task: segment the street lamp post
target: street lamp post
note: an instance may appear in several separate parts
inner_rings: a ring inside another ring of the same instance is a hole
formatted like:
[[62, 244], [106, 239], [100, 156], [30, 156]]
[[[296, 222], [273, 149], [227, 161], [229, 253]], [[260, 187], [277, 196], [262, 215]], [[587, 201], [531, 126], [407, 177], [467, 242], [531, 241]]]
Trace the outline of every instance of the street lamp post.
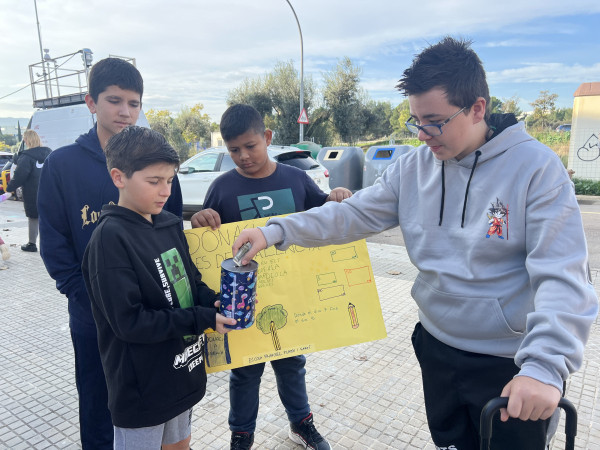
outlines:
[[[300, 109], [299, 113], [301, 114], [304, 108], [303, 103], [304, 105], [304, 95], [303, 72], [303, 40], [302, 33], [299, 21], [295, 11], [292, 5], [289, 0], [286, 1], [292, 10], [297, 24], [300, 36], [301, 52], [301, 65], [300, 88]], [[299, 126], [299, 142], [302, 142], [304, 139], [304, 124], [300, 123]]]

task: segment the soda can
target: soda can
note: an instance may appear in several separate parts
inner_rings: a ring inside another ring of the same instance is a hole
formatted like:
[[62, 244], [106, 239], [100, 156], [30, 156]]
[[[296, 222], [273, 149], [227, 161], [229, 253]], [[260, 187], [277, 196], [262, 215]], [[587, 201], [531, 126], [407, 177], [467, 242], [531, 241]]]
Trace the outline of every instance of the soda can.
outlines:
[[255, 309], [256, 287], [258, 263], [252, 259], [248, 264], [241, 266], [236, 265], [232, 258], [223, 261], [221, 265], [221, 276], [220, 313], [229, 318], [236, 318], [237, 325], [225, 325], [226, 328], [235, 329], [243, 329], [248, 328], [253, 325], [255, 318]]

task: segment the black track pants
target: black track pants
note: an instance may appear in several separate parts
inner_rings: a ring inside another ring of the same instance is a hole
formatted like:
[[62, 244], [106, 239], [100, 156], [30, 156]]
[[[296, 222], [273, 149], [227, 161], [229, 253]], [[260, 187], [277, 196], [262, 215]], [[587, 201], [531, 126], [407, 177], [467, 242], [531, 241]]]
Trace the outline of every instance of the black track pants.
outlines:
[[[467, 352], [449, 346], [434, 338], [418, 322], [412, 336], [412, 343], [422, 371], [423, 386], [428, 423], [434, 443], [439, 449], [456, 450], [479, 450], [479, 422], [481, 410], [488, 400], [499, 396], [503, 388], [519, 370], [512, 359]], [[544, 450], [547, 430], [549, 420], [541, 421], [523, 421], [511, 418], [506, 422], [500, 422], [499, 413], [494, 417], [491, 450]]]

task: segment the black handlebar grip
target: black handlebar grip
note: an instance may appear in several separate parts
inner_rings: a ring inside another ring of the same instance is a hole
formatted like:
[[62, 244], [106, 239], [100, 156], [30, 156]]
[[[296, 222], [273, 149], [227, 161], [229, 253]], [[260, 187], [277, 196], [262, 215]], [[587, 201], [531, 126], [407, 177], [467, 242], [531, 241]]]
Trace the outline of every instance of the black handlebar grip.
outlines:
[[[481, 441], [480, 450], [489, 450], [492, 431], [492, 421], [495, 413], [502, 408], [506, 408], [508, 404], [508, 397], [499, 397], [491, 399], [482, 410], [480, 420], [480, 431]], [[561, 398], [557, 406], [562, 408], [566, 414], [565, 428], [566, 440], [566, 450], [574, 450], [575, 437], [577, 433], [577, 411], [573, 404], [565, 398]]]

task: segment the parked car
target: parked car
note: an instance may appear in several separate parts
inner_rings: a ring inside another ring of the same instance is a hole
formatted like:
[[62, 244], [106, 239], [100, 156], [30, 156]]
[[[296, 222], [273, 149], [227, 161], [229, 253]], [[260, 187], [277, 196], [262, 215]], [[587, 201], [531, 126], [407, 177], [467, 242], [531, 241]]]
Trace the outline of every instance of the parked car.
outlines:
[[[202, 207], [207, 190], [213, 181], [223, 173], [236, 167], [228, 152], [227, 147], [213, 147], [198, 153], [181, 164], [178, 176], [182, 191], [184, 212], [198, 212]], [[311, 157], [310, 151], [297, 149], [293, 147], [272, 145], [268, 147], [268, 154], [270, 159], [279, 163], [293, 166], [306, 171], [307, 173], [324, 192], [330, 193], [329, 178], [329, 172], [324, 167]]]
[[561, 124], [563, 125], [559, 125], [555, 130], [555, 131], [560, 132], [570, 132], [571, 130], [571, 124]]
[[[4, 193], [10, 179], [11, 175], [11, 169], [13, 165], [13, 161], [9, 161], [2, 166], [0, 163], [0, 194]], [[14, 196], [11, 198], [14, 200], [18, 200], [23, 201], [22, 189], [20, 186], [16, 191]]]
[[7, 162], [12, 161], [13, 155], [11, 152], [0, 152], [0, 168], [2, 168]]
[[12, 166], [12, 162], [13, 161], [9, 160], [8, 161], [4, 163], [0, 162], [0, 194], [4, 193], [8, 184], [10, 180], [10, 167]]

